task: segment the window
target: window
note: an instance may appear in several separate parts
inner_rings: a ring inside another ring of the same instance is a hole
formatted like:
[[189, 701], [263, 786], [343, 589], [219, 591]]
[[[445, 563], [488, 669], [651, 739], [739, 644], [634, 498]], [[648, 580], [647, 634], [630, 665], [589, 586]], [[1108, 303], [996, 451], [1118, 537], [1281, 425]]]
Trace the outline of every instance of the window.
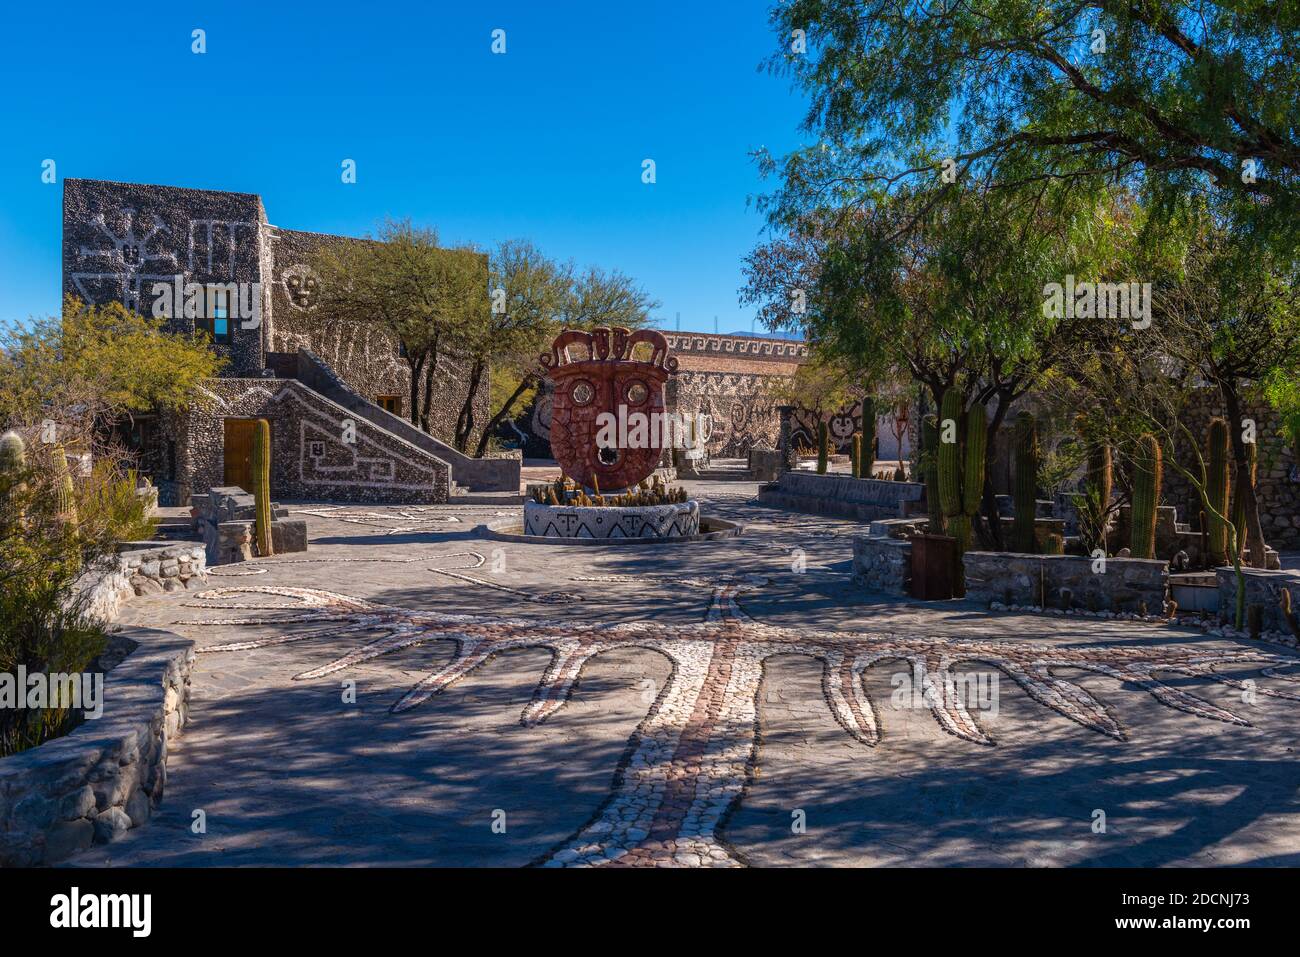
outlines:
[[387, 411], [400, 417], [402, 413], [402, 402], [401, 395], [385, 394], [375, 396], [375, 403]]
[[230, 342], [229, 327], [231, 296], [230, 285], [211, 284], [206, 287], [206, 294], [204, 298], [204, 314], [196, 319], [196, 330], [206, 331], [216, 343], [226, 343]]

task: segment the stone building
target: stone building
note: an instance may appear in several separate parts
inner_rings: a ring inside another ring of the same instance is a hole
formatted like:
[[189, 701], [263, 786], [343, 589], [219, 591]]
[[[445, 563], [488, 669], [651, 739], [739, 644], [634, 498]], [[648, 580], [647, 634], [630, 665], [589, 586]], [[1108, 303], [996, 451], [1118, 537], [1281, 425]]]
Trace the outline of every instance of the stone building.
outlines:
[[[342, 323], [310, 310], [320, 282], [309, 266], [313, 253], [324, 244], [367, 241], [280, 228], [268, 222], [261, 198], [252, 194], [71, 179], [64, 183], [63, 232], [63, 291], [93, 305], [115, 300], [148, 315], [164, 300], [169, 329], [179, 332], [206, 331], [226, 364], [219, 379], [205, 383], [186, 413], [138, 417], [126, 438], [138, 453], [143, 471], [156, 482], [163, 504], [186, 504], [191, 493], [219, 485], [248, 485], [253, 420], [268, 418], [272, 433], [272, 493], [278, 497], [401, 502], [442, 502], [458, 487], [477, 491], [518, 490], [518, 459], [471, 460], [446, 444], [466, 395], [456, 358], [442, 356], [435, 374], [434, 435], [427, 435], [405, 420], [409, 374], [395, 338], [378, 327]], [[486, 421], [488, 389], [485, 381], [474, 398], [477, 421]]]

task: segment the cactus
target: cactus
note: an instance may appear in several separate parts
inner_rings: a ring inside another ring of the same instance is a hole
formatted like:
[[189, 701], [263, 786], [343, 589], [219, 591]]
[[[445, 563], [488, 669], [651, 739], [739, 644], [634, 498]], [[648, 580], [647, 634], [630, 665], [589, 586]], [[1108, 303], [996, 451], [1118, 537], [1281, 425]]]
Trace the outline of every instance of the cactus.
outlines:
[[855, 478], [869, 477], [869, 471], [864, 477], [861, 454], [862, 450], [862, 434], [856, 433], [852, 436], [850, 452], [852, 467], [852, 473]]
[[[1237, 535], [1237, 546], [1238, 554], [1242, 556], [1246, 555], [1248, 532], [1245, 513], [1245, 504], [1241, 496], [1237, 495], [1232, 507], [1231, 520]], [[1256, 443], [1245, 443], [1250, 486], [1255, 487], [1257, 474], [1258, 448]]]
[[68, 467], [66, 452], [62, 444], [58, 443], [53, 446], [51, 454], [56, 506], [56, 521], [65, 528], [75, 533], [78, 520], [73, 480]]
[[[26, 470], [25, 446], [21, 437], [16, 431], [8, 431], [0, 438], [0, 489], [4, 490], [7, 498], [15, 502], [19, 502], [23, 489], [22, 473]], [[26, 522], [20, 503], [0, 502], [0, 520], [7, 522], [14, 519], [20, 526]]]
[[860, 477], [870, 478], [873, 473], [875, 459], [877, 436], [877, 406], [873, 396], [867, 394], [862, 401], [862, 441], [859, 459], [861, 466]]
[[271, 524], [272, 520], [270, 492], [270, 459], [271, 455], [269, 422], [265, 419], [258, 419], [255, 424], [252, 458], [252, 480], [256, 511], [255, 515], [256, 541], [259, 556], [269, 556], [274, 554], [273, 550]]
[[1279, 609], [1284, 620], [1295, 637], [1300, 638], [1300, 621], [1293, 610], [1290, 590], [1284, 587], [1279, 590]]
[[980, 509], [985, 482], [985, 470], [987, 446], [987, 417], [985, 405], [975, 401], [967, 412], [965, 443], [965, 466], [963, 484], [963, 511], [972, 522]]
[[1044, 554], [1053, 555], [1064, 555], [1064, 539], [1060, 534], [1052, 533], [1045, 536], [1044, 547]]
[[1134, 456], [1134, 467], [1131, 518], [1130, 546], [1132, 555], [1138, 558], [1151, 559], [1155, 557], [1155, 535], [1158, 503], [1160, 498], [1162, 481], [1162, 455], [1160, 446], [1155, 436], [1145, 432], [1138, 440]]
[[[937, 453], [937, 479], [940, 504], [949, 533], [956, 539], [956, 551], [959, 558], [968, 547], [971, 536], [971, 526], [969, 518], [963, 509], [962, 480], [962, 448], [960, 440], [959, 427], [962, 417], [963, 397], [958, 390], [950, 388], [943, 394], [938, 425], [939, 439]], [[951, 432], [952, 441], [944, 441], [945, 434]]]
[[828, 470], [829, 459], [828, 444], [828, 425], [824, 420], [818, 423], [818, 437], [817, 474], [826, 474]]
[[[1212, 510], [1206, 514], [1207, 548], [1207, 558], [1211, 568], [1226, 564], [1228, 560], [1228, 532], [1227, 523], [1229, 496], [1229, 435], [1227, 421], [1217, 417], [1210, 421], [1207, 436], [1207, 469], [1205, 493]], [[1223, 518], [1216, 517], [1214, 511], [1218, 512]]]
[[1014, 514], [1012, 533], [1012, 549], [1018, 552], [1031, 553], [1036, 550], [1035, 534], [1037, 478], [1039, 457], [1036, 421], [1032, 413], [1023, 410], [1017, 417], [1015, 427]]
[[938, 429], [936, 417], [928, 414], [924, 419], [922, 425], [922, 464], [923, 476], [926, 487], [926, 497], [929, 520], [928, 530], [933, 534], [943, 534], [946, 528], [943, 510], [940, 504], [937, 455], [938, 447]]

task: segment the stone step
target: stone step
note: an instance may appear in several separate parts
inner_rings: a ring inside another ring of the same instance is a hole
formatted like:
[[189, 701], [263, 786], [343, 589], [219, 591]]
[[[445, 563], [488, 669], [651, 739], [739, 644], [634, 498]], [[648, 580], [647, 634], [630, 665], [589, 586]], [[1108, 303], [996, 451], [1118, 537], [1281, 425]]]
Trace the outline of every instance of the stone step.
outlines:
[[503, 506], [522, 505], [525, 500], [524, 494], [504, 492], [462, 492], [448, 497], [447, 505], [494, 505]]
[[750, 470], [739, 468], [724, 468], [712, 468], [699, 472], [697, 481], [753, 481]]

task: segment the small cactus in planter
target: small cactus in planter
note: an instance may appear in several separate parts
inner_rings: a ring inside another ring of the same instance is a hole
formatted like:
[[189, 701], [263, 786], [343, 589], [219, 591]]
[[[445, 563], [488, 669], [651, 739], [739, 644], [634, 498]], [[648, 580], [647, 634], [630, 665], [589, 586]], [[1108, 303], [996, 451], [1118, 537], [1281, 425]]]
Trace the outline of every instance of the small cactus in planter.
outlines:
[[1228, 424], [1224, 419], [1217, 417], [1210, 421], [1207, 436], [1207, 465], [1205, 493], [1210, 506], [1224, 518], [1219, 518], [1211, 512], [1206, 513], [1207, 558], [1209, 566], [1214, 567], [1226, 564], [1228, 560], [1228, 529], [1226, 519], [1229, 514], [1229, 439]]
[[1132, 555], [1138, 558], [1153, 559], [1155, 555], [1155, 536], [1158, 505], [1161, 493], [1163, 464], [1161, 448], [1155, 436], [1145, 432], [1138, 440], [1134, 456], [1133, 493], [1131, 520], [1130, 546]]
[[826, 474], [828, 471], [829, 459], [829, 447], [828, 424], [824, 421], [820, 421], [818, 427], [817, 474]]
[[1054, 532], [1045, 536], [1044, 547], [1044, 554], [1053, 555], [1064, 555], [1065, 553], [1063, 536]]
[[1017, 417], [1015, 425], [1014, 518], [1012, 532], [1012, 547], [1015, 552], [1032, 553], [1036, 551], [1035, 528], [1037, 505], [1037, 479], [1039, 456], [1036, 420], [1032, 413], [1023, 410]]
[[258, 419], [255, 425], [253, 438], [252, 475], [253, 492], [255, 500], [255, 521], [257, 550], [260, 556], [269, 556], [274, 554], [271, 528], [272, 520], [270, 486], [270, 468], [271, 446], [269, 422], [265, 419]]

